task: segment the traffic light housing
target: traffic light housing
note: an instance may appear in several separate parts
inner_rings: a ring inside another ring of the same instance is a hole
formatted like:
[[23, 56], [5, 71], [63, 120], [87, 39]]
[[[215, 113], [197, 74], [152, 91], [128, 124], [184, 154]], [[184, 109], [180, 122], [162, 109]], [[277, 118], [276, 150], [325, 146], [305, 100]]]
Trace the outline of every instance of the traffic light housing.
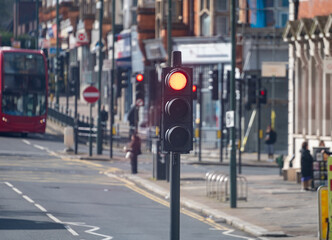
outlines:
[[144, 75], [140, 73], [138, 73], [135, 75], [136, 83], [135, 94], [136, 98], [136, 102], [140, 99], [143, 103], [144, 106], [145, 87], [144, 84], [145, 81], [144, 80]]
[[262, 104], [266, 104], [267, 102], [267, 92], [266, 88], [261, 88], [259, 91], [259, 103]]
[[78, 96], [79, 90], [78, 92], [79, 84], [79, 75], [80, 77], [79, 67], [75, 65], [71, 65], [70, 67], [69, 74], [69, 79], [68, 84], [69, 82], [69, 91], [70, 95]]
[[162, 150], [165, 152], [187, 153], [193, 149], [193, 90], [192, 77], [193, 75], [192, 68], [182, 67], [167, 67], [162, 69], [162, 119], [161, 130]]
[[253, 104], [256, 104], [257, 88], [256, 82], [257, 80], [258, 79], [254, 76], [247, 76], [247, 108], [251, 108], [249, 107]]
[[218, 100], [218, 70], [212, 70], [210, 71], [209, 72], [209, 89], [211, 92], [212, 100]]
[[193, 100], [197, 100], [197, 94], [198, 86], [194, 84], [192, 88], [193, 94]]
[[122, 88], [124, 88], [128, 87], [129, 75], [129, 73], [128, 69], [120, 68], [119, 67], [117, 71], [116, 92], [116, 96], [117, 98], [121, 97]]

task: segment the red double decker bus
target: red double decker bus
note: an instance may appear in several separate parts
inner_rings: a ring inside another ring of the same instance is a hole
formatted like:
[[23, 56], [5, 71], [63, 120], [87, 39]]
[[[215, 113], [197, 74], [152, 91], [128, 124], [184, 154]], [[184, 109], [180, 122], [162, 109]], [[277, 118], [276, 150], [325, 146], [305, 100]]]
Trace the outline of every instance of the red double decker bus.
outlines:
[[48, 79], [46, 59], [42, 51], [10, 48], [6, 47], [2, 47], [0, 50], [0, 132], [9, 132], [20, 133], [25, 136], [28, 133], [44, 133], [46, 128], [47, 108]]

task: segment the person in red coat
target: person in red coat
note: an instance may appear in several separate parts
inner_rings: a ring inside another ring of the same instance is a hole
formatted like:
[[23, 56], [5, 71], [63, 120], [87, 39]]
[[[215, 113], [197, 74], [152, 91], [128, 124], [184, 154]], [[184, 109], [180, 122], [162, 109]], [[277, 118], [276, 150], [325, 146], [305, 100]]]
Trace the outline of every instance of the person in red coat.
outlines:
[[131, 170], [132, 174], [136, 174], [137, 172], [137, 156], [141, 154], [141, 139], [136, 135], [138, 134], [134, 133], [131, 138], [131, 141], [129, 147], [129, 152], [130, 150], [132, 154], [131, 155], [130, 161], [131, 165]]

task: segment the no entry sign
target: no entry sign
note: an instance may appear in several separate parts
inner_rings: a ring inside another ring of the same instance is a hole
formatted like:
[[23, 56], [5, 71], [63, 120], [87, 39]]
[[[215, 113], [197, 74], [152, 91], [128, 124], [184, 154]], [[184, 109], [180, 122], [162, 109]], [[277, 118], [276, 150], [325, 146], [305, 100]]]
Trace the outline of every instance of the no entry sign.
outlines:
[[86, 88], [83, 92], [83, 98], [89, 103], [94, 103], [99, 100], [100, 95], [99, 90], [96, 88], [92, 86], [90, 86]]

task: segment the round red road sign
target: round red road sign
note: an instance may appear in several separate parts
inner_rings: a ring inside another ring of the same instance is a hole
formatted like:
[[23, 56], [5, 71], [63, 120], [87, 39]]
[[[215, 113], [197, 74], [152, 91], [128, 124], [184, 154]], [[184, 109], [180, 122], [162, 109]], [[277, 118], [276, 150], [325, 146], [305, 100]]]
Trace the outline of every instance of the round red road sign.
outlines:
[[99, 100], [100, 95], [99, 90], [96, 88], [92, 86], [90, 86], [86, 88], [83, 92], [83, 96], [84, 100], [88, 102], [89, 103], [94, 103]]

